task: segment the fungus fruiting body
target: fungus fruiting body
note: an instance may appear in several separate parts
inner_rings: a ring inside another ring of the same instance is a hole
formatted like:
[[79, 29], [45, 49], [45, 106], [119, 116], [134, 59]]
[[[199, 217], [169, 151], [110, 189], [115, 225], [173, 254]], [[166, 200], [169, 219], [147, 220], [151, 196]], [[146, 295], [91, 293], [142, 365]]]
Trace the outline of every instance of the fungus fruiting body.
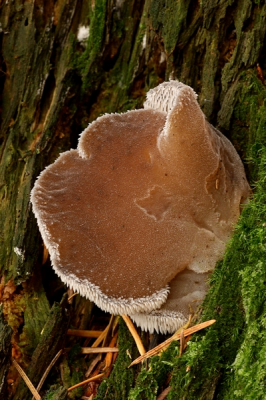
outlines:
[[110, 114], [97, 118], [81, 135], [77, 150], [71, 150], [60, 155], [58, 159], [41, 173], [34, 186], [31, 197], [33, 207], [44, 242], [49, 251], [55, 271], [67, 285], [96, 303], [100, 308], [115, 314], [128, 314], [144, 329], [171, 332], [181, 326], [188, 317], [190, 306], [203, 300], [207, 287], [206, 279], [223, 253], [240, 213], [240, 205], [249, 195], [249, 188], [242, 163], [233, 146], [225, 137], [208, 123], [197, 102], [195, 93], [191, 88], [177, 81], [170, 81], [162, 84], [148, 92], [144, 109], [129, 111], [123, 114]]

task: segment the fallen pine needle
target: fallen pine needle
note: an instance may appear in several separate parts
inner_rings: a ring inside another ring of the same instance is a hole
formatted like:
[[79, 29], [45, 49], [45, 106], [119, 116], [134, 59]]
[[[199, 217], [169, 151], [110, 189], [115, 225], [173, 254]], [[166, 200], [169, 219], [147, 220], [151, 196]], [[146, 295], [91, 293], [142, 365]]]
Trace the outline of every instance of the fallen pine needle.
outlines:
[[93, 381], [99, 379], [104, 376], [104, 373], [100, 373], [102, 374], [99, 374], [83, 381], [69, 388], [68, 391], [69, 392], [75, 389], [76, 388], [81, 386], [85, 384]]
[[[181, 335], [181, 332], [177, 333], [176, 333], [171, 337], [162, 343], [146, 353], [142, 355], [136, 359], [130, 364], [128, 368], [139, 363], [145, 359], [157, 354], [166, 346], [168, 346], [171, 342], [175, 340], [179, 340]], [[183, 331], [183, 333], [184, 337], [188, 336], [198, 331], [208, 327], [215, 323], [217, 321], [215, 320], [210, 320], [194, 326]]]
[[[177, 330], [174, 335], [176, 335], [180, 333], [180, 348], [181, 354], [179, 353], [180, 356], [185, 348], [185, 339], [182, 331], [189, 328], [191, 323], [192, 318], [192, 314], [190, 314], [188, 322]], [[172, 343], [170, 343], [164, 347], [163, 348], [158, 354], [160, 355], [162, 352], [166, 351], [169, 346]]]
[[185, 347], [185, 341], [184, 330], [182, 329], [180, 333], [180, 344], [179, 353], [179, 357], [181, 357]]
[[113, 315], [111, 315], [110, 320], [108, 324], [104, 330], [105, 331], [101, 331], [101, 334], [99, 336], [92, 345], [91, 347], [94, 348], [98, 347], [101, 342], [105, 342], [107, 336], [109, 332], [113, 319]]
[[36, 400], [41, 400], [41, 397], [26, 374], [17, 362], [14, 359], [12, 360], [13, 364], [23, 379], [29, 389], [33, 395]]
[[116, 347], [95, 347], [97, 348], [89, 347], [84, 347], [80, 349], [82, 354], [87, 354], [104, 353], [112, 353], [117, 352], [120, 350]]
[[122, 315], [122, 317], [126, 324], [134, 339], [137, 347], [142, 357], [146, 352], [141, 340], [131, 320], [128, 316], [124, 315]]
[[102, 347], [105, 347], [106, 345], [107, 338], [110, 332], [111, 328], [113, 324], [113, 322], [115, 318], [113, 314], [112, 314], [109, 321], [109, 325], [108, 323], [106, 334], [103, 340]]
[[168, 387], [158, 396], [156, 400], [164, 400], [169, 393], [171, 389], [170, 385], [169, 387]]
[[[105, 367], [103, 368], [103, 372], [104, 371], [109, 368], [112, 364], [113, 357], [113, 353], [110, 352], [106, 354], [105, 361]], [[116, 333], [112, 338], [109, 344], [109, 347], [114, 347], [116, 345], [118, 334], [118, 332], [116, 332]]]
[[[39, 392], [43, 385], [43, 384], [49, 373], [52, 368], [62, 353], [62, 348], [55, 356], [45, 371], [36, 389], [37, 391], [38, 392]], [[31, 400], [34, 400], [34, 396], [33, 399]]]
[[85, 330], [81, 330], [69, 329], [68, 328], [67, 335], [83, 337], [94, 338], [98, 338], [104, 332], [102, 331]]
[[119, 323], [119, 318], [120, 318], [119, 316], [115, 316], [113, 323], [112, 330], [112, 336], [113, 336], [117, 327]]
[[79, 293], [76, 292], [74, 293], [70, 296], [69, 295], [68, 302]]
[[44, 248], [43, 246], [43, 250], [42, 265], [43, 265], [45, 264], [48, 258], [49, 254], [48, 250], [44, 244], [43, 243]]
[[98, 347], [101, 342], [103, 341], [106, 336], [108, 331], [109, 331], [109, 325], [108, 325], [101, 334], [95, 341], [92, 345], [91, 347]]
[[96, 366], [101, 360], [102, 354], [98, 354], [95, 358], [91, 363], [86, 373], [85, 372], [85, 377], [87, 378], [89, 377]]

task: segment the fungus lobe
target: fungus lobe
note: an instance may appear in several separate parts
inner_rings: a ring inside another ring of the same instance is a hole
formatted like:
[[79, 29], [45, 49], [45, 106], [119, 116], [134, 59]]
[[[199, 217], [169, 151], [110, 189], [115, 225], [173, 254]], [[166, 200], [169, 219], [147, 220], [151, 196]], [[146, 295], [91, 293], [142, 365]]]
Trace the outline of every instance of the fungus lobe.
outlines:
[[77, 150], [71, 150], [60, 155], [58, 159], [41, 173], [32, 191], [31, 199], [40, 230], [51, 257], [52, 264], [56, 272], [66, 284], [96, 303], [101, 308], [115, 314], [129, 314], [144, 329], [171, 332], [183, 323], [189, 314], [189, 305], [202, 300], [206, 291], [206, 277], [222, 254], [240, 213], [240, 203], [249, 196], [249, 188], [242, 163], [233, 146], [225, 137], [208, 123], [197, 102], [195, 93], [191, 88], [177, 81], [170, 81], [162, 84], [148, 92], [144, 109], [129, 111], [123, 114], [110, 114], [97, 118], [81, 135]]

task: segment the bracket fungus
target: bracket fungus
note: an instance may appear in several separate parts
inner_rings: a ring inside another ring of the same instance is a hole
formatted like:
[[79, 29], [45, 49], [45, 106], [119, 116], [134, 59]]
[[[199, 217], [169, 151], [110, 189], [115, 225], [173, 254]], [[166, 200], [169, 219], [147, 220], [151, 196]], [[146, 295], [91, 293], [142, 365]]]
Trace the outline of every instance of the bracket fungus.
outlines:
[[43, 171], [37, 180], [31, 194], [32, 204], [44, 242], [49, 251], [53, 267], [63, 282], [98, 305], [103, 310], [116, 314], [128, 314], [142, 328], [152, 331], [173, 332], [187, 320], [192, 305], [201, 302], [207, 290], [206, 278], [224, 252], [226, 244], [240, 215], [240, 205], [248, 198], [250, 190], [241, 160], [230, 141], [208, 123], [197, 102], [197, 96], [192, 88], [177, 81], [169, 81], [161, 84], [148, 92], [144, 108], [120, 114], [109, 114], [99, 117], [81, 134], [77, 150], [71, 150], [61, 154], [57, 160]]

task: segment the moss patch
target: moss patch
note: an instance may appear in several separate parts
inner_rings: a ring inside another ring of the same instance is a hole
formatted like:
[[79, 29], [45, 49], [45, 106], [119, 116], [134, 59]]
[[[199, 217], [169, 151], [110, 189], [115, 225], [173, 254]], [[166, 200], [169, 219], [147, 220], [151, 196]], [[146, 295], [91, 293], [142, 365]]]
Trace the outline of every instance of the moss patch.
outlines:
[[175, 343], [172, 343], [160, 356], [156, 356], [151, 359], [150, 363], [143, 366], [137, 378], [136, 383], [134, 388], [130, 391], [128, 399], [133, 400], [156, 400], [158, 391], [162, 390], [165, 383], [169, 375], [172, 371], [175, 360], [178, 356], [178, 352], [179, 350]]
[[119, 344], [119, 353], [115, 364], [109, 378], [103, 381], [98, 390], [96, 400], [124, 400], [128, 399], [128, 395], [129, 391], [133, 385], [134, 379], [134, 374], [133, 369], [127, 369], [131, 362], [130, 355], [133, 359], [138, 357], [134, 341], [127, 327], [122, 319], [120, 317], [119, 326], [119, 334], [118, 338]]

